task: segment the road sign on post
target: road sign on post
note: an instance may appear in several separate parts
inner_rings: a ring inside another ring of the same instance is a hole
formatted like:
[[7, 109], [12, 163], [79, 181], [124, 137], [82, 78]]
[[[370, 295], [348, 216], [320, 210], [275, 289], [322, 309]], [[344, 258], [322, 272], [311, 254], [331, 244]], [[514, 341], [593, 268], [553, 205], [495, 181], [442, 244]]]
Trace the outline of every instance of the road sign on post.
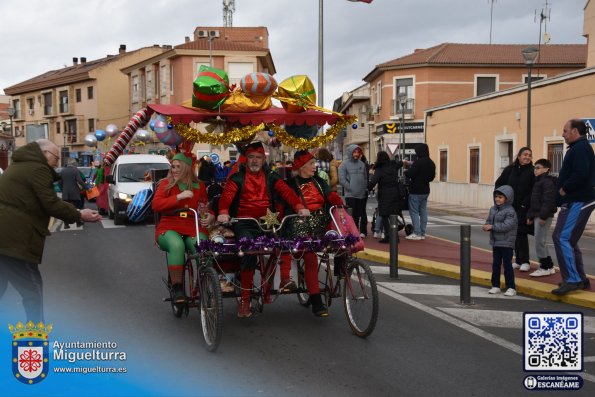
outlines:
[[399, 147], [399, 144], [397, 143], [387, 143], [386, 146], [388, 151], [391, 156], [394, 156]]

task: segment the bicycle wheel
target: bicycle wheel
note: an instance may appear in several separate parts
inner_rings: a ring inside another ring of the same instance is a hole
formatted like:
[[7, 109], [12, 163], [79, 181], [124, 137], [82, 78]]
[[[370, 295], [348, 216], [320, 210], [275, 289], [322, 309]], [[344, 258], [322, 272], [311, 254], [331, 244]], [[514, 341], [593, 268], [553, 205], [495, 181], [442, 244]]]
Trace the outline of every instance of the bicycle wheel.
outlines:
[[222, 324], [223, 310], [222, 295], [218, 275], [216, 271], [210, 267], [204, 267], [201, 271], [201, 285], [200, 308], [201, 321], [204, 340], [206, 346], [209, 351], [215, 351], [219, 345], [222, 333]]
[[358, 260], [351, 260], [347, 267], [344, 281], [343, 296], [343, 301], [345, 309], [345, 313], [350, 327], [355, 335], [362, 337], [366, 337], [372, 333], [376, 325], [378, 314], [378, 293], [375, 278], [371, 270], [368, 265]]
[[297, 293], [298, 300], [301, 305], [307, 308], [310, 304], [310, 297], [307, 291], [307, 288], [305, 283], [304, 266], [304, 260], [297, 260], [298, 284], [298, 288], [300, 292]]

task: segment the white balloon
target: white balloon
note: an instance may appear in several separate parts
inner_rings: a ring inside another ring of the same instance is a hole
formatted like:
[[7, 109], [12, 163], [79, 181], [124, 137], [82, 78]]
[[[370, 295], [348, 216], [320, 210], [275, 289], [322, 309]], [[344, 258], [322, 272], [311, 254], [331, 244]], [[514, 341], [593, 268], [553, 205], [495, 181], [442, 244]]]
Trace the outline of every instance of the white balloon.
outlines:
[[105, 130], [106, 134], [110, 137], [113, 137], [117, 135], [118, 133], [118, 127], [114, 124], [110, 124], [106, 126]]
[[136, 131], [135, 137], [138, 141], [146, 143], [150, 141], [151, 139], [151, 135], [149, 131], [142, 129]]
[[85, 144], [90, 147], [96, 147], [97, 145], [97, 139], [95, 135], [90, 133], [91, 134], [87, 134], [84, 139]]

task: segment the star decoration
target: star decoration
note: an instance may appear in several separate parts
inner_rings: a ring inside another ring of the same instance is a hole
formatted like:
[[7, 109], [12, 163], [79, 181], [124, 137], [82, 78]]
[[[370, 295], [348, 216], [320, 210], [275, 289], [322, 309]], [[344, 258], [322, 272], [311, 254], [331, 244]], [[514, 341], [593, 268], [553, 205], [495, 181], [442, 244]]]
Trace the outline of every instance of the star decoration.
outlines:
[[280, 224], [278, 220], [278, 213], [276, 212], [272, 212], [269, 207], [268, 209], [267, 207], [267, 214], [264, 216], [260, 217], [260, 221], [261, 219], [265, 225], [270, 228], [271, 227]]

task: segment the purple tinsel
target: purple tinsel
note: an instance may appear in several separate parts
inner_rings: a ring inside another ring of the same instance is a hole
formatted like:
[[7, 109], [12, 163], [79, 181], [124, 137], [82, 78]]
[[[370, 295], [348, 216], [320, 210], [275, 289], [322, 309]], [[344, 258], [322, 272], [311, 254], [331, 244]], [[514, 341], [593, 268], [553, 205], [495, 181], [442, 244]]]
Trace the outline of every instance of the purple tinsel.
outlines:
[[198, 247], [198, 252], [207, 251], [216, 252], [222, 254], [256, 251], [272, 251], [276, 250], [296, 252], [303, 251], [321, 252], [325, 250], [336, 251], [354, 245], [361, 237], [350, 234], [342, 237], [337, 233], [329, 233], [318, 239], [313, 239], [305, 237], [298, 237], [293, 239], [289, 239], [278, 237], [272, 237], [264, 235], [252, 239], [247, 237], [243, 237], [236, 241], [226, 240], [226, 243], [219, 243], [206, 240], [201, 241]]

